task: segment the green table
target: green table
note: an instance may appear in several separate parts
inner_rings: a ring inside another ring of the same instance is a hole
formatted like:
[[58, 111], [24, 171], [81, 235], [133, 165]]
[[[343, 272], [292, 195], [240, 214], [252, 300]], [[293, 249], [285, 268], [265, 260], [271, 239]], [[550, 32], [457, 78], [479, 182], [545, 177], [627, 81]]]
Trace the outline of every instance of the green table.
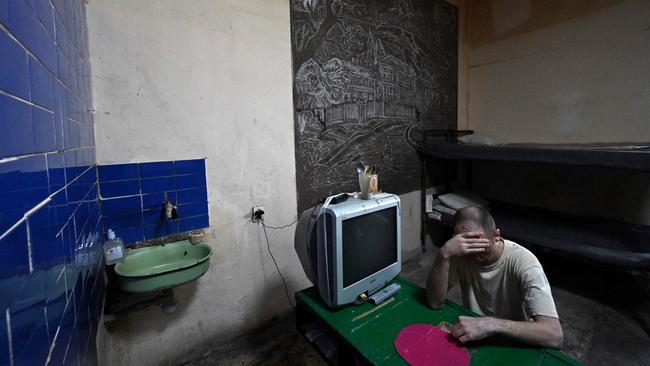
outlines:
[[[329, 309], [320, 298], [317, 289], [312, 287], [296, 293], [297, 307], [297, 327], [304, 335], [312, 324], [319, 323], [327, 334], [332, 338], [329, 344], [335, 344], [338, 349], [338, 356], [334, 359], [328, 359], [330, 363], [347, 364], [351, 358], [356, 358], [364, 363], [379, 365], [407, 365], [396, 351], [393, 343], [398, 333], [403, 327], [415, 323], [426, 323], [437, 325], [443, 320], [453, 324], [460, 315], [477, 316], [474, 313], [448, 300], [442, 309], [436, 310], [429, 308], [426, 304], [425, 293], [422, 288], [398, 276], [393, 282], [401, 284], [401, 290], [392, 298], [377, 306], [367, 303], [357, 306], [353, 305], [338, 309]], [[580, 365], [575, 361], [555, 350], [505, 345], [497, 345], [485, 342], [474, 347], [469, 347], [470, 365], [519, 365], [523, 366]], [[307, 337], [318, 348], [318, 344], [324, 342], [315, 342]]]

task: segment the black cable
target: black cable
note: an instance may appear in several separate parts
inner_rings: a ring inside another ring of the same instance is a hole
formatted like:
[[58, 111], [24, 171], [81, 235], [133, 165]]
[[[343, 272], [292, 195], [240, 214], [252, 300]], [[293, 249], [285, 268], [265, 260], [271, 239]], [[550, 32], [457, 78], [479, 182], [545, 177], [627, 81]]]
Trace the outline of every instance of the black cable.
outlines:
[[283, 229], [287, 227], [289, 227], [293, 225], [298, 222], [298, 219], [295, 219], [294, 221], [290, 223], [283, 226], [278, 227], [268, 226], [264, 224], [263, 220], [261, 220], [265, 228], [272, 229]]
[[[285, 292], [287, 299], [292, 307], [293, 308], [295, 309], [295, 306], [291, 300], [286, 282], [280, 270], [279, 269], [277, 262], [272, 253], [270, 248], [270, 244], [266, 230], [266, 226], [264, 223], [263, 217], [259, 219], [261, 221], [267, 244], [268, 253], [269, 253], [273, 261], [277, 271], [281, 278], [284, 286]], [[291, 225], [294, 223], [290, 224]]]

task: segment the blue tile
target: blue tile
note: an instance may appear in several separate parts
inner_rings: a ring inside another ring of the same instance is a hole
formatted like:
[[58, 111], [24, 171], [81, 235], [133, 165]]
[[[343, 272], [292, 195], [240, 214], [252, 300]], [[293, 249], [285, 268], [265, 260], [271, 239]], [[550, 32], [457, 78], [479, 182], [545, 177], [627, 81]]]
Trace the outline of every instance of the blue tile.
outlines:
[[182, 204], [198, 202], [203, 202], [207, 201], [207, 188], [194, 188], [196, 189], [181, 190], [177, 192], [178, 200], [178, 204]]
[[[10, 365], [9, 352], [9, 344], [7, 336], [6, 319], [5, 312], [1, 310], [0, 315], [0, 365]], [[2, 0], [0, 0], [0, 8], [2, 5]]]
[[54, 114], [36, 107], [32, 108], [34, 138], [34, 152], [45, 152], [52, 151], [56, 149], [55, 131]]
[[53, 111], [54, 107], [54, 96], [51, 75], [42, 65], [31, 57], [29, 57], [29, 76], [31, 95], [31, 99], [34, 103], [42, 106]]
[[45, 53], [45, 49], [53, 45], [44, 29], [38, 21], [33, 11], [25, 1], [11, 1], [8, 3], [9, 17], [9, 24], [13, 34], [34, 54], [40, 57]]
[[133, 163], [134, 164], [125, 164], [103, 165], [99, 166], [99, 170], [98, 170], [100, 182], [104, 182], [120, 180], [137, 179], [138, 177], [138, 171], [137, 164]]
[[100, 190], [102, 198], [119, 197], [126, 196], [139, 195], [140, 191], [139, 182], [138, 180], [125, 180], [123, 181], [104, 182], [100, 183]]
[[142, 194], [149, 193], [165, 192], [174, 191], [175, 189], [174, 177], [163, 177], [159, 178], [154, 178], [142, 179], [141, 182]]
[[0, 94], [0, 124], [0, 128], [3, 132], [0, 136], [0, 158], [5, 157], [34, 153], [34, 135], [32, 118], [31, 113], [31, 106], [10, 97]]
[[3, 65], [0, 69], [0, 89], [6, 92], [20, 97], [27, 100], [29, 99], [29, 78], [27, 62], [27, 55], [25, 51], [4, 32], [0, 30], [0, 65]]
[[54, 95], [54, 103], [55, 125], [55, 134], [57, 145], [58, 150], [64, 150], [64, 129], [62, 105], [62, 95], [61, 86], [58, 81], [54, 81], [53, 87]]
[[142, 213], [138, 211], [124, 215], [108, 217], [104, 218], [104, 224], [107, 229], [114, 229], [112, 230], [131, 228], [136, 227], [140, 227], [143, 225], [142, 218]]
[[37, 308], [36, 304], [33, 309], [25, 316], [37, 316], [40, 311], [41, 315], [27, 339], [19, 339], [20, 343], [14, 343], [14, 365], [40, 365], [45, 364], [49, 351], [49, 342], [45, 318], [44, 307], [39, 304]]
[[[147, 194], [143, 194], [142, 198], [143, 204], [143, 210], [152, 209], [161, 209], [164, 202], [164, 192], [159, 192], [157, 193]], [[167, 196], [168, 200], [175, 204], [177, 202], [176, 193], [175, 191], [168, 191]]]
[[88, 224], [88, 220], [90, 215], [90, 213], [86, 204], [82, 203], [79, 207], [75, 212], [73, 218], [75, 222], [75, 245], [78, 246], [83, 237], [87, 234], [90, 228]]
[[[78, 366], [78, 356], [81, 349], [81, 343], [79, 339], [79, 333], [77, 321], [75, 318], [75, 324], [71, 332], [71, 335], [67, 350], [63, 364], [65, 366]], [[79, 314], [79, 311], [75, 312]]]
[[101, 201], [102, 211], [103, 216], [112, 216], [124, 214], [134, 211], [141, 211], [141, 201], [140, 196], [133, 196], [129, 197], [115, 199], [103, 200]]
[[156, 162], [142, 163], [138, 164], [139, 166], [140, 178], [148, 178], [159, 177], [172, 176], [174, 172], [174, 166], [172, 161], [168, 161], [164, 162]]
[[87, 165], [92, 165], [93, 167], [92, 169], [88, 169], [84, 174], [83, 178], [86, 183], [93, 184], [97, 183], [97, 170], [95, 165], [94, 164], [94, 159], [91, 157], [87, 157], [84, 159], [88, 159], [93, 160]]
[[75, 151], [65, 151], [64, 154], [65, 171], [66, 177], [66, 183], [70, 183], [74, 181], [80, 173], [79, 168], [80, 165], [77, 159], [77, 155]]
[[68, 268], [70, 265], [70, 263], [73, 259], [74, 252], [73, 250], [75, 238], [74, 228], [72, 223], [70, 223], [63, 227], [61, 236], [62, 238], [63, 251], [65, 254], [64, 262], [67, 264], [66, 271], [64, 272], [66, 277], [68, 274]]
[[56, 71], [52, 67], [56, 62], [56, 46], [50, 36], [41, 24], [31, 8], [26, 5], [24, 1], [11, 1], [8, 8], [9, 12], [9, 21], [12, 32], [31, 52], [53, 71]]
[[161, 223], [161, 218], [162, 208], [152, 208], [154, 209], [145, 210], [141, 213], [144, 227], [145, 226], [152, 226], [157, 225], [160, 221]]
[[206, 181], [205, 176], [201, 175], [177, 175], [175, 178], [176, 182], [176, 186], [177, 190], [180, 190], [194, 188], [206, 187]]
[[68, 303], [61, 318], [59, 330], [54, 348], [52, 352], [52, 356], [50, 362], [53, 365], [62, 365], [64, 360], [73, 328], [74, 320], [74, 308]]
[[141, 227], [136, 228], [126, 229], [117, 230], [116, 233], [117, 237], [121, 238], [125, 244], [140, 242], [144, 240], [143, 231]]
[[66, 191], [68, 202], [68, 204], [73, 204], [78, 205], [84, 198], [88, 192], [85, 186], [80, 184], [71, 184], [66, 187]]
[[78, 123], [69, 119], [64, 119], [63, 123], [64, 131], [63, 129], [64, 137], [63, 135], [65, 149], [70, 149], [77, 148], [81, 147], [81, 140], [79, 128], [80, 128]]
[[186, 219], [182, 219], [178, 220], [179, 228], [179, 232], [185, 232], [203, 228], [209, 227], [209, 215], [199, 216]]
[[65, 254], [62, 247], [60, 238], [55, 237], [61, 227], [55, 226], [32, 227], [30, 224], [30, 238], [32, 246], [32, 257], [35, 269], [40, 269], [49, 268], [55, 263], [63, 261]]
[[25, 212], [25, 209], [21, 207], [17, 208], [10, 206], [4, 206], [0, 208], [0, 235], [13, 226], [17, 222], [22, 218]]
[[0, 163], [0, 192], [4, 192], [44, 187], [48, 186], [45, 158], [43, 155], [36, 155], [2, 163]]
[[[6, 310], [18, 297], [23, 288], [28, 282], [29, 278], [29, 274], [23, 274], [21, 275], [17, 275], [4, 278], [0, 278], [0, 291], [2, 291], [2, 297], [0, 297], [0, 309]], [[5, 334], [0, 334], [0, 338], [7, 335]], [[3, 316], [4, 316], [4, 311], [1, 311]]]
[[49, 193], [47, 188], [35, 188], [26, 190], [8, 192], [0, 194], [0, 211], [4, 212], [7, 211], [11, 212], [16, 209], [22, 209], [24, 213], [48, 197]]
[[55, 35], [54, 30], [54, 20], [53, 9], [49, 1], [43, 0], [37, 0], [36, 3], [35, 10], [39, 19], [40, 19], [42, 23], [50, 35], [53, 36]]
[[45, 301], [45, 276], [41, 273], [35, 273], [30, 275], [26, 284], [22, 289], [10, 307], [11, 324], [12, 332], [13, 355], [15, 364], [44, 364], [48, 349], [49, 348], [44, 309]]
[[85, 147], [86, 146], [92, 146], [93, 142], [93, 137], [91, 133], [90, 134], [91, 131], [89, 127], [82, 124], [79, 127], [79, 137], [80, 145]]
[[207, 202], [199, 202], [195, 203], [191, 203], [178, 206], [178, 213], [180, 218], [186, 218], [196, 216], [208, 215], [208, 206]]
[[149, 240], [166, 236], [174, 234], [179, 232], [178, 221], [174, 220], [169, 220], [167, 221], [161, 221], [157, 224], [152, 226], [144, 226], [144, 232], [145, 240]]
[[59, 280], [52, 286], [46, 287], [47, 298], [46, 302], [48, 329], [49, 327], [49, 338], [54, 339], [57, 329], [60, 325], [64, 315], [67, 303], [67, 294], [65, 290], [65, 283], [64, 276], [59, 276], [59, 272], [55, 272], [52, 277], [56, 277], [55, 280]]
[[63, 225], [68, 218], [69, 214], [66, 206], [62, 205], [55, 205], [51, 201], [42, 207], [31, 215], [28, 219], [29, 220], [30, 232], [32, 239], [34, 234], [38, 228], [48, 226], [57, 226], [57, 232]]
[[23, 275], [27, 274], [29, 269], [27, 235], [27, 231], [25, 223], [22, 223], [7, 236], [0, 241], [0, 279], [4, 279], [15, 276]]
[[60, 153], [47, 154], [48, 180], [49, 180], [50, 194], [62, 188], [66, 184], [65, 177], [65, 168], [64, 155]]
[[205, 159], [195, 159], [191, 160], [181, 160], [175, 161], [175, 174], [178, 175], [189, 175], [187, 174], [196, 175], [205, 175]]
[[83, 166], [89, 167], [95, 165], [95, 148], [93, 147], [86, 147], [76, 152], [80, 155], [79, 159], [82, 163]]
[[[7, 26], [8, 26], [9, 15], [8, 14], [8, 7], [7, 2], [10, 0], [0, 0], [0, 22], [1, 22]], [[0, 364], [4, 364], [5, 363], [1, 363], [2, 359], [0, 357]]]

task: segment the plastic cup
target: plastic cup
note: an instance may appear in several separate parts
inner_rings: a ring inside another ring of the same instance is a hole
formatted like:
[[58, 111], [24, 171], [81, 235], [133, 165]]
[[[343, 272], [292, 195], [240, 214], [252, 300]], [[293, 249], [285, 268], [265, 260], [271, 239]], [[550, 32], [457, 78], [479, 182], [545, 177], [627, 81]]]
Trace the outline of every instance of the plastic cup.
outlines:
[[359, 181], [360, 189], [359, 198], [366, 200], [370, 198], [370, 179], [371, 175], [361, 174], [359, 174]]

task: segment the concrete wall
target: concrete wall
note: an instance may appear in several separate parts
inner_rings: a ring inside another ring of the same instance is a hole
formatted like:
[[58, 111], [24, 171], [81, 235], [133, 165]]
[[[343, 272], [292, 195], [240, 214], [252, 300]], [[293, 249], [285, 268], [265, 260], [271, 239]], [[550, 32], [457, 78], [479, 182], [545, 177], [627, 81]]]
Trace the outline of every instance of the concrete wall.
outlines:
[[[206, 157], [210, 218], [209, 239], [214, 251], [210, 270], [197, 282], [176, 288], [177, 311], [167, 315], [155, 306], [120, 318], [109, 327], [100, 327], [99, 353], [101, 364], [150, 365], [177, 364], [178, 357], [257, 326], [289, 310], [280, 279], [269, 256], [261, 227], [250, 222], [250, 209], [255, 204], [265, 205], [267, 225], [277, 226], [292, 222], [296, 215], [296, 198], [292, 98], [292, 77], [289, 20], [289, 3], [285, 0], [196, 0], [190, 6], [178, 1], [91, 0], [87, 6], [90, 39], [96, 131], [97, 159], [99, 164]], [[309, 285], [293, 249], [293, 227], [285, 230], [268, 230], [271, 247], [292, 293]], [[419, 250], [419, 193], [403, 195], [404, 244], [405, 258]]]
[[650, 141], [650, 74], [648, 67], [650, 56], [650, 2], [643, 0], [582, 0], [574, 1], [552, 0], [491, 0], [470, 2], [469, 19], [471, 49], [469, 68], [469, 127], [479, 133], [489, 135], [501, 141], [554, 143], [575, 142], [611, 142]]

